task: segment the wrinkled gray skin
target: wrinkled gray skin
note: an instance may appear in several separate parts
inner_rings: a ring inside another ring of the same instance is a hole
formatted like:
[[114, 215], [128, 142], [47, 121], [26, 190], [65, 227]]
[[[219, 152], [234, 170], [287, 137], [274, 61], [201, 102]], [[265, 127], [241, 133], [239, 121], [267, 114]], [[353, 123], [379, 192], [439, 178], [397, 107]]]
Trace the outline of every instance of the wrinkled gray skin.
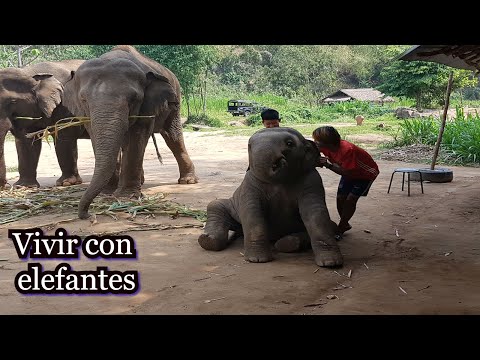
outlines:
[[[25, 134], [43, 129], [47, 126], [54, 124], [58, 119], [73, 116], [68, 110], [60, 104], [63, 93], [63, 85], [70, 77], [71, 71], [76, 70], [84, 60], [67, 60], [59, 62], [42, 62], [22, 68], [6, 68], [0, 70], [0, 188], [6, 184], [6, 167], [4, 153], [4, 145], [6, 133], [10, 130], [15, 137], [18, 161], [19, 180], [13, 185], [35, 187], [39, 187], [36, 174], [42, 144], [41, 140], [32, 143], [32, 139], [26, 139]], [[55, 141], [55, 148], [62, 175], [57, 181], [57, 185], [70, 185], [77, 184], [82, 182], [77, 170], [77, 146], [76, 139], [81, 136], [82, 128], [78, 127], [59, 132], [58, 141]], [[42, 117], [38, 120], [27, 120], [15, 118], [20, 116], [27, 117]]]
[[0, 122], [0, 189], [4, 187], [7, 182], [6, 177], [6, 166], [4, 152], [4, 146], [5, 138], [7, 134], [11, 127], [11, 123], [9, 119], [8, 118], [1, 121]]
[[[83, 219], [89, 218], [88, 209], [90, 204], [101, 191], [112, 192], [118, 197], [141, 197], [144, 152], [150, 136], [155, 132], [160, 132], [177, 160], [180, 173], [179, 184], [190, 184], [198, 181], [193, 164], [185, 148], [180, 117], [180, 103], [181, 97], [179, 81], [171, 71], [136, 51], [133, 47], [121, 45], [97, 58], [85, 61], [76, 72], [72, 72], [71, 80], [66, 82], [63, 103], [74, 115], [90, 117], [91, 122], [85, 126], [91, 138], [95, 156], [95, 169], [90, 185], [80, 200], [78, 216]], [[154, 115], [154, 119], [139, 118], [133, 119], [128, 118], [137, 115], [147, 116]], [[121, 158], [120, 171], [116, 171], [117, 157]]]
[[315, 257], [315, 263], [320, 266], [337, 266], [343, 264], [343, 258], [335, 239], [335, 224], [331, 221], [325, 200], [325, 193], [322, 180], [315, 166], [319, 157], [319, 153], [314, 143], [305, 139], [297, 130], [283, 127], [260, 130], [251, 136], [248, 143], [249, 167], [243, 181], [230, 199], [221, 199], [210, 202], [207, 208], [207, 221], [203, 233], [198, 240], [203, 249], [217, 251], [226, 248], [231, 241], [228, 235], [229, 230], [244, 233], [244, 258], [251, 262], [267, 262], [272, 260], [272, 242], [280, 250], [288, 248], [288, 252], [305, 248], [301, 241], [309, 238]]

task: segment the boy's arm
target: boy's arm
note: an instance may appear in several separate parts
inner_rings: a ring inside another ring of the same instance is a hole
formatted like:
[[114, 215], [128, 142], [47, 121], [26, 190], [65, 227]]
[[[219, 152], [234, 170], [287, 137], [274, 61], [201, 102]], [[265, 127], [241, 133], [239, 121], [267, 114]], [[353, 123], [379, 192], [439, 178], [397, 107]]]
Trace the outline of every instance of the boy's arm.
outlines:
[[356, 167], [356, 157], [354, 151], [348, 151], [344, 156], [342, 160], [343, 167], [338, 164], [329, 162], [324, 166], [334, 172], [342, 176], [353, 177], [358, 171]]
[[356, 173], [355, 169], [348, 169], [344, 168], [339, 165], [335, 163], [326, 163], [328, 164], [324, 165], [327, 169], [329, 169], [334, 172], [342, 176], [345, 176], [350, 177]]

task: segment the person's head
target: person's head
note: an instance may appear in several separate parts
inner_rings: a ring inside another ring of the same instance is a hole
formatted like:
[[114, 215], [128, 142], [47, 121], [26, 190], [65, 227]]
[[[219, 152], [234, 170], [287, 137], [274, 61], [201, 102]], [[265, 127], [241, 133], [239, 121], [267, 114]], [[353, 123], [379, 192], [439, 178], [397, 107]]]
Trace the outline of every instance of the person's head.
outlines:
[[334, 127], [330, 126], [323, 126], [319, 127], [313, 131], [312, 136], [314, 140], [318, 147], [324, 147], [330, 150], [334, 151], [338, 149], [340, 145], [341, 138], [339, 133]]
[[261, 116], [264, 127], [267, 128], [279, 127], [279, 124], [281, 120], [278, 111], [277, 111], [273, 109], [267, 109], [263, 111], [262, 110]]

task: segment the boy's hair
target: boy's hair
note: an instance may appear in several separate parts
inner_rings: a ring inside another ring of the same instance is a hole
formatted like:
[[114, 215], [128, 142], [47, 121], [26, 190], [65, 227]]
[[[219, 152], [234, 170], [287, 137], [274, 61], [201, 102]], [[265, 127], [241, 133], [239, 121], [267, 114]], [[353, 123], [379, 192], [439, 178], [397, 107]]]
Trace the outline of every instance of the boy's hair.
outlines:
[[339, 133], [338, 132], [334, 127], [330, 126], [322, 126], [314, 130], [312, 136], [315, 140], [328, 145], [339, 145], [340, 143], [341, 138]]
[[261, 115], [262, 121], [267, 120], [276, 120], [281, 121], [281, 119], [278, 111], [270, 108], [268, 108], [261, 112]]

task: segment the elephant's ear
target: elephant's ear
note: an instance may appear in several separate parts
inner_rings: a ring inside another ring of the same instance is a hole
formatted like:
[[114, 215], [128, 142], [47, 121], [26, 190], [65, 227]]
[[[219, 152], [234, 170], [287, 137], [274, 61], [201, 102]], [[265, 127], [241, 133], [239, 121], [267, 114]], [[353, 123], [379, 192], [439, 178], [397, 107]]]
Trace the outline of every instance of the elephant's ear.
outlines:
[[33, 76], [33, 77], [38, 83], [34, 89], [38, 105], [44, 115], [49, 118], [51, 117], [53, 112], [57, 106], [61, 103], [62, 99], [63, 89], [63, 85], [52, 74], [40, 73]]
[[74, 77], [75, 77], [75, 71], [71, 71], [71, 75], [69, 80], [65, 83], [64, 87], [64, 91], [62, 95], [62, 105], [68, 109], [73, 115], [78, 116], [83, 116], [87, 115], [83, 112], [77, 97], [78, 92], [75, 87], [76, 85]]
[[163, 117], [163, 120], [159, 121], [155, 121], [154, 132], [160, 132], [162, 129], [171, 127], [172, 121], [179, 121], [180, 111], [180, 95], [165, 76], [154, 72], [148, 72], [146, 75], [147, 83], [145, 88], [143, 104], [141, 110], [143, 114], [149, 114]]
[[320, 153], [316, 145], [313, 141], [309, 140], [305, 140], [305, 154], [304, 169], [307, 171], [311, 169], [315, 168], [320, 156]]
[[162, 75], [158, 73], [150, 71], [146, 73], [147, 82], [146, 93], [150, 91], [157, 92], [156, 96], [160, 96], [166, 99], [170, 103], [179, 103], [178, 95], [176, 91], [172, 85], [169, 79]]

